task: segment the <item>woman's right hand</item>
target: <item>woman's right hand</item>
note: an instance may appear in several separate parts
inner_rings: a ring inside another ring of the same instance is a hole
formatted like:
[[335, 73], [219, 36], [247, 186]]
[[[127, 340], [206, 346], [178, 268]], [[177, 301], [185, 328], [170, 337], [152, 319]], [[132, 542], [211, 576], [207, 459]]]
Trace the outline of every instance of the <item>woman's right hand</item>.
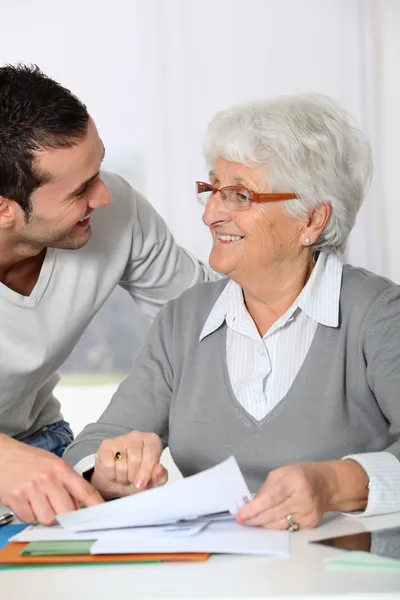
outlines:
[[[126, 435], [104, 440], [101, 444], [96, 454], [94, 474], [91, 479], [91, 483], [101, 494], [105, 500], [133, 494], [148, 489], [164, 485], [168, 480], [168, 472], [159, 461], [163, 450], [160, 437], [154, 433], [133, 431]], [[121, 456], [118, 460], [116, 457], [118, 452]]]

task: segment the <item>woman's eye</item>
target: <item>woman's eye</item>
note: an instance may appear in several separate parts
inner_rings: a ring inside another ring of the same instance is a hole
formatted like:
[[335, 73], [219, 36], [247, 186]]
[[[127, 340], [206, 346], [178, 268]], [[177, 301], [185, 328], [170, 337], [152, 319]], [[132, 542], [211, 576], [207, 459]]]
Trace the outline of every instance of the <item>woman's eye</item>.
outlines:
[[234, 195], [234, 200], [240, 203], [246, 203], [249, 201], [249, 197], [247, 193], [239, 191], [236, 191]]

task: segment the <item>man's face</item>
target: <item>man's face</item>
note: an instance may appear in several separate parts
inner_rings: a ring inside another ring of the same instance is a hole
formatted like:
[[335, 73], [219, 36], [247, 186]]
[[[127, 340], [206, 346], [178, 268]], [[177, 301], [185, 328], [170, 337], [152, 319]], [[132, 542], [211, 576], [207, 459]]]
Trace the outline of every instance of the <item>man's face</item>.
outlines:
[[48, 181], [38, 188], [31, 196], [32, 210], [28, 215], [28, 220], [22, 209], [15, 212], [15, 241], [19, 243], [66, 249], [78, 249], [87, 243], [91, 235], [90, 214], [97, 208], [108, 205], [110, 201], [110, 194], [100, 177], [100, 166], [104, 156], [104, 146], [99, 136], [94, 122], [90, 120], [87, 133], [77, 144], [69, 148], [48, 149], [40, 151], [35, 155], [34, 169], [49, 176]]

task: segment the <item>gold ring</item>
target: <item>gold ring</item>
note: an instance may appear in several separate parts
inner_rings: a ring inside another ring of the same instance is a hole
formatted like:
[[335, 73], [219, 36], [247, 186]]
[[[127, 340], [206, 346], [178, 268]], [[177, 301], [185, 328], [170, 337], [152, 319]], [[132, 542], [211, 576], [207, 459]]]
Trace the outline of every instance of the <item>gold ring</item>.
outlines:
[[125, 455], [123, 452], [117, 451], [116, 451], [114, 455], [114, 457], [116, 461], [119, 460], [123, 459]]
[[295, 522], [291, 514], [290, 514], [286, 516], [287, 521], [288, 519], [289, 524], [289, 528], [288, 530], [292, 532], [297, 531], [299, 528], [298, 524]]

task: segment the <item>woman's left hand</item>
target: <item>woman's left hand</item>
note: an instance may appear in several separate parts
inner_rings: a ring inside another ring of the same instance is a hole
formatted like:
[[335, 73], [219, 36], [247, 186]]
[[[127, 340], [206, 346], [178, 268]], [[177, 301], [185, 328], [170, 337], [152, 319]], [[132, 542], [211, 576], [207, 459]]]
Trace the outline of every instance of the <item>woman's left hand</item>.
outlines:
[[331, 491], [330, 480], [332, 474], [327, 463], [308, 462], [284, 466], [271, 472], [259, 490], [255, 498], [241, 509], [237, 517], [238, 522], [244, 525], [260, 525], [269, 529], [288, 529], [289, 523], [287, 516], [291, 515], [294, 522], [302, 529], [317, 526], [324, 514], [329, 508]]
[[240, 524], [261, 526], [271, 529], [289, 529], [288, 514], [300, 528], [311, 528], [316, 526], [320, 521], [324, 513], [330, 510], [333, 488], [332, 484], [335, 479], [335, 471], [328, 462], [307, 462], [288, 465], [274, 470], [270, 473], [253, 500], [244, 506], [238, 514], [237, 520]]
[[244, 506], [238, 513], [237, 520], [240, 524], [249, 525], [256, 525], [271, 529], [288, 529], [290, 525], [289, 515], [298, 528], [312, 528], [319, 524], [324, 513], [330, 511], [338, 511], [349, 512], [366, 509], [368, 501], [368, 475], [357, 461], [351, 459], [320, 462], [307, 462], [293, 464], [278, 468], [271, 472], [253, 500]]

